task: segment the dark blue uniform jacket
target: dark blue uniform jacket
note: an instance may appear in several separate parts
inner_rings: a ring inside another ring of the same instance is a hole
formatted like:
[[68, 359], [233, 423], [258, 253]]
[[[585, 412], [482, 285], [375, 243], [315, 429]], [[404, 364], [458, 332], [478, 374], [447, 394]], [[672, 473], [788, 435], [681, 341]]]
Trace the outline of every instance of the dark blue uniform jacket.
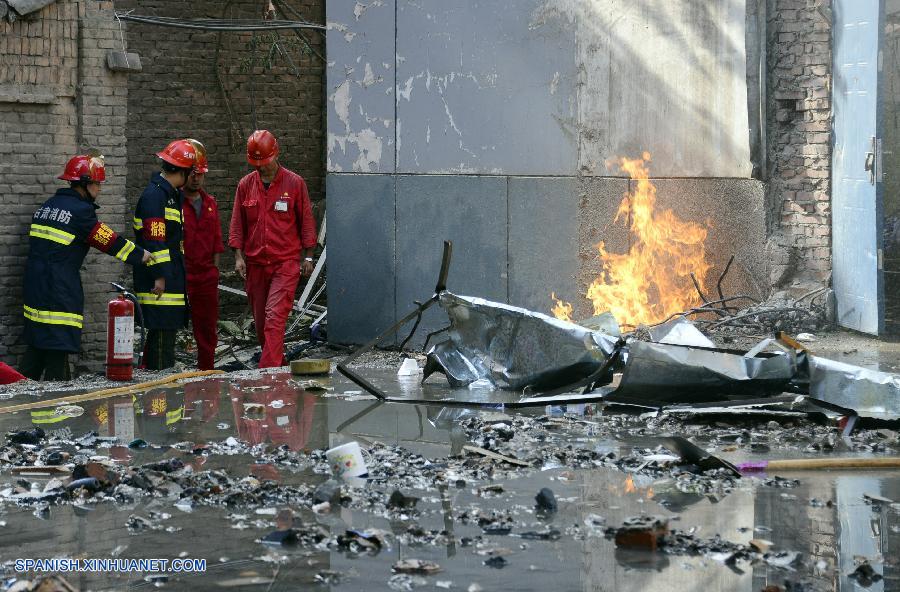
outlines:
[[72, 189], [60, 189], [35, 212], [30, 228], [29, 253], [26, 265], [24, 292], [25, 342], [35, 348], [73, 352], [79, 352], [83, 322], [84, 299], [80, 273], [80, 269], [90, 247], [94, 247], [129, 264], [140, 267], [144, 251], [98, 220], [96, 213], [98, 206]]
[[[182, 194], [157, 173], [153, 176], [140, 197], [134, 215], [134, 228], [137, 245], [151, 252], [156, 261], [145, 267], [134, 267], [134, 287], [141, 306], [146, 329], [175, 330], [185, 327], [187, 323], [187, 310], [185, 272], [183, 256]], [[166, 278], [165, 292], [159, 298], [151, 292], [158, 277]]]

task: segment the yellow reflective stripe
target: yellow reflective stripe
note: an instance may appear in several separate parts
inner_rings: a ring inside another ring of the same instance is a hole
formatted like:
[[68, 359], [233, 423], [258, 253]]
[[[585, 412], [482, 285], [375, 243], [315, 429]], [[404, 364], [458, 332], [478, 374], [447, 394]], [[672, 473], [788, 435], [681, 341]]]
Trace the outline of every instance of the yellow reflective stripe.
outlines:
[[169, 425], [178, 421], [183, 418], [184, 410], [183, 406], [173, 410], [167, 411], [166, 416], [166, 425]]
[[151, 261], [146, 265], [154, 265], [169, 262], [171, 262], [171, 257], [170, 252], [167, 248], [162, 250], [150, 253], [152, 254], [156, 261]]
[[45, 424], [56, 423], [68, 419], [68, 417], [64, 415], [57, 415], [54, 409], [49, 411], [31, 411], [31, 420], [33, 424]]
[[157, 296], [151, 293], [142, 293], [138, 292], [137, 295], [139, 303], [143, 305], [172, 306], [184, 306], [186, 303], [184, 294], [169, 293], [163, 293], [158, 300]]
[[181, 211], [177, 209], [173, 208], [165, 207], [165, 219], [167, 220], [174, 221], [180, 223], [182, 222]]
[[83, 323], [83, 316], [78, 314], [65, 312], [40, 310], [24, 305], [24, 314], [26, 318], [34, 322], [58, 325], [67, 325], [82, 329]]
[[70, 245], [73, 241], [76, 235], [53, 227], [43, 225], [31, 224], [30, 236], [41, 238], [65, 245]]
[[126, 239], [125, 244], [114, 256], [124, 262], [127, 261], [128, 256], [132, 253], [135, 248], [135, 244]]
[[142, 219], [141, 219], [134, 217], [133, 220], [133, 226], [134, 230], [140, 230], [143, 228]]

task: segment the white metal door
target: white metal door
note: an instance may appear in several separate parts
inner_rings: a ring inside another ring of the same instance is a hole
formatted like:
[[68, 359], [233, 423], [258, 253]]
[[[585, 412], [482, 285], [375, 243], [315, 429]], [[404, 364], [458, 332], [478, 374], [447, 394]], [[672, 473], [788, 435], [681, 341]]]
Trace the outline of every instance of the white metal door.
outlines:
[[837, 302], [837, 316], [839, 324], [845, 327], [877, 335], [884, 331], [884, 296], [882, 262], [882, 228], [880, 191], [881, 185], [879, 120], [879, 83], [880, 75], [879, 52], [882, 28], [883, 0], [834, 0], [834, 82], [833, 95], [834, 117], [834, 147], [832, 159], [832, 223], [833, 285]]

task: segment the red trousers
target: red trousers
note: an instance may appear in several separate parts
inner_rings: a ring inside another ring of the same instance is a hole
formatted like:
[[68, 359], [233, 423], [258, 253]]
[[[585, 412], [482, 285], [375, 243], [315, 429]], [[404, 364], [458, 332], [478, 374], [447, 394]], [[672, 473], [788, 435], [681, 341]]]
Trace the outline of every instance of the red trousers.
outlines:
[[262, 368], [282, 366], [288, 364], [284, 354], [284, 335], [286, 322], [292, 306], [300, 276], [300, 263], [298, 259], [292, 259], [279, 263], [264, 265], [247, 264], [247, 274], [245, 287], [253, 316], [259, 342], [262, 347], [262, 353], [258, 367]]
[[192, 328], [198, 351], [198, 369], [203, 370], [214, 369], [214, 356], [217, 343], [218, 297], [218, 281], [216, 277], [215, 281], [194, 282], [188, 281], [187, 292], [190, 305]]

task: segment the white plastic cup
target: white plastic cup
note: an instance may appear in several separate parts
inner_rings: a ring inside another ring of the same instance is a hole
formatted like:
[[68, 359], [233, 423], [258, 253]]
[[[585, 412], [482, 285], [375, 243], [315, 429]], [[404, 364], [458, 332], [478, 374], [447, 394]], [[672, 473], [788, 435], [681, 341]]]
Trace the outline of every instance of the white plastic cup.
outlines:
[[358, 442], [354, 441], [331, 449], [326, 451], [326, 458], [333, 473], [337, 477], [358, 477], [367, 474], [368, 470]]
[[420, 370], [418, 363], [415, 359], [411, 358], [405, 358], [397, 372], [397, 376], [415, 376], [419, 374]]

